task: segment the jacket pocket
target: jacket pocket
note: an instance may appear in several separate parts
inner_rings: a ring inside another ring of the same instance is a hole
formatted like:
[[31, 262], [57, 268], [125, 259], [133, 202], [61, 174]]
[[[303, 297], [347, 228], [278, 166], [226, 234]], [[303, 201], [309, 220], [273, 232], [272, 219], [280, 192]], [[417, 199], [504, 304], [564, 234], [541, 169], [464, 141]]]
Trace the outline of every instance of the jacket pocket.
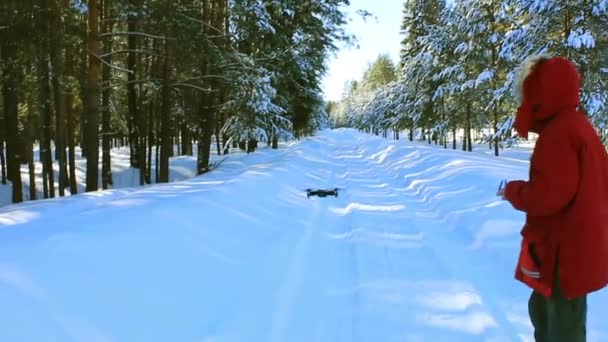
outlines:
[[540, 269], [542, 264], [542, 263], [537, 250], [537, 244], [535, 243], [529, 243], [528, 246], [528, 252], [536, 268]]
[[540, 266], [541, 262], [537, 248], [535, 243], [532, 243], [525, 239], [522, 242], [522, 247], [520, 256], [519, 267], [521, 272], [527, 277], [537, 279], [541, 278]]

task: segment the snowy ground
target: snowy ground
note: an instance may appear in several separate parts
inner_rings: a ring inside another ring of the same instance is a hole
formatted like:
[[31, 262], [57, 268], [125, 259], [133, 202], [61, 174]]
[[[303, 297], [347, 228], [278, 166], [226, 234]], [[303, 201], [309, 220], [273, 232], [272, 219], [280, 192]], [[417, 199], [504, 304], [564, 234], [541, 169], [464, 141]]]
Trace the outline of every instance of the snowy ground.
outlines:
[[[134, 168], [130, 167], [130, 152], [128, 147], [111, 149], [111, 160], [113, 183], [110, 188], [117, 189], [139, 186], [139, 170]], [[179, 156], [170, 158], [170, 168], [169, 173], [171, 182], [185, 180], [196, 176], [196, 154], [193, 156]], [[82, 157], [80, 148], [76, 148], [75, 153], [76, 156], [75, 161], [78, 193], [82, 193], [85, 191], [86, 179], [86, 158]], [[34, 152], [35, 160], [37, 198], [43, 198], [42, 175], [42, 166], [39, 155], [39, 150], [37, 147]], [[11, 204], [12, 202], [12, 192], [11, 183], [4, 185], [0, 184], [0, 207]], [[23, 195], [25, 200], [29, 200], [29, 171], [28, 167], [25, 163], [21, 168], [23, 188]], [[58, 180], [59, 164], [54, 160], [55, 196], [59, 198], [58, 187]], [[210, 157], [211, 163], [216, 163], [222, 160], [225, 156], [217, 155], [215, 147], [213, 145]], [[231, 149], [230, 158], [239, 158], [243, 157], [244, 153], [237, 149]], [[155, 150], [153, 150], [152, 163], [152, 182], [155, 183], [155, 163], [156, 159], [155, 154]], [[65, 189], [66, 197], [70, 194], [69, 187]], [[101, 162], [100, 163], [100, 172], [99, 185], [101, 188]], [[194, 149], [196, 152], [196, 144]]]
[[[57, 200], [32, 202], [0, 209], [0, 341], [436, 341], [532, 341], [526, 306], [529, 290], [512, 278], [523, 216], [493, 196], [501, 179], [526, 177], [526, 158], [496, 159], [483, 153], [466, 153], [364, 135], [351, 130], [326, 131], [277, 151], [265, 150], [238, 160], [228, 160], [212, 173], [186, 181], [137, 189], [105, 191]], [[588, 341], [608, 341], [605, 317], [608, 312], [608, 290], [590, 296]], [[339, 198], [307, 199], [304, 190], [309, 187], [342, 187]]]

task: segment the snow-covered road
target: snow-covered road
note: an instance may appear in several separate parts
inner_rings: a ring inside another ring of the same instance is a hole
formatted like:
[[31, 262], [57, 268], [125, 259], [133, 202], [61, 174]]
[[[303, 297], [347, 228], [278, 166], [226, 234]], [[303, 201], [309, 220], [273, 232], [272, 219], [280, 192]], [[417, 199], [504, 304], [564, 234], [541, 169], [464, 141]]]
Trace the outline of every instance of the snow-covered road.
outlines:
[[[144, 188], [75, 196], [71, 199], [28, 203], [0, 211], [0, 341], [459, 341], [532, 341], [527, 315], [527, 289], [512, 278], [523, 216], [493, 196], [501, 179], [526, 177], [527, 163], [382, 139], [347, 130], [334, 130], [297, 142], [280, 151], [266, 151], [235, 161], [226, 161], [218, 171], [188, 181]], [[589, 341], [608, 341], [608, 330], [602, 317], [608, 312], [608, 294], [604, 291], [590, 297]], [[307, 198], [305, 188], [341, 188], [338, 198]]]

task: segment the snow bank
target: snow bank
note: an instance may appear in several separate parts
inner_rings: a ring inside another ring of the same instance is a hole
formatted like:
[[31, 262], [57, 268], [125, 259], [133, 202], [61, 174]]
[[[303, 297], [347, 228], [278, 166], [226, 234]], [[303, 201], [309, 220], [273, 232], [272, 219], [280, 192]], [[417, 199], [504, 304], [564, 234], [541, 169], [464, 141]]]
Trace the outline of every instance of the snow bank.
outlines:
[[[109, 189], [119, 189], [135, 187], [139, 187], [139, 170], [130, 166], [130, 152], [128, 147], [119, 147], [111, 150], [111, 155], [112, 177], [113, 183]], [[170, 158], [169, 169], [169, 181], [172, 182], [185, 180], [196, 176], [196, 154], [193, 156], [178, 156]], [[86, 179], [86, 158], [82, 158], [82, 152], [80, 148], [76, 148], [75, 152], [76, 180], [78, 193], [85, 193]], [[39, 156], [39, 148], [34, 151], [35, 160], [36, 186], [38, 199], [43, 199], [42, 184], [42, 166]], [[0, 183], [0, 207], [8, 205], [12, 203], [12, 188], [10, 183], [4, 185]], [[24, 200], [29, 200], [29, 170], [27, 164], [21, 166], [21, 170]], [[210, 157], [210, 163], [216, 163], [220, 161], [225, 157], [234, 158], [241, 158], [246, 154], [240, 151], [235, 151], [227, 156], [217, 155], [215, 146], [212, 146]], [[53, 166], [55, 185], [55, 196], [59, 197], [58, 187], [59, 169], [59, 165], [57, 161], [53, 161]], [[156, 166], [155, 168], [156, 156], [155, 152], [153, 149], [151, 177], [152, 182], [155, 183], [155, 178]], [[100, 167], [99, 185], [101, 189], [101, 162]], [[69, 186], [65, 191], [66, 196], [70, 195]]]

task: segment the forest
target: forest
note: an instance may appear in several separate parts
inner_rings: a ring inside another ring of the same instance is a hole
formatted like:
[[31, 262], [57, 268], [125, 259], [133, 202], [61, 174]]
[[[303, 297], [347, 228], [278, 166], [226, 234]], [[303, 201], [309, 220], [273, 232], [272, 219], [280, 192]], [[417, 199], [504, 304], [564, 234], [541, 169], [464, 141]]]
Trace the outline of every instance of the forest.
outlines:
[[326, 60], [342, 43], [349, 44], [353, 39], [345, 31], [347, 0], [1, 0], [0, 11], [0, 150], [2, 184], [11, 184], [12, 202], [69, 195], [78, 193], [75, 162], [79, 152], [86, 161], [86, 192], [112, 188], [111, 148], [128, 146], [130, 166], [139, 170], [139, 185], [169, 182], [169, 159], [175, 155], [196, 155], [196, 174], [209, 172], [209, 153], [226, 154], [236, 147], [253, 153], [260, 142], [276, 148], [279, 141], [307, 136], [329, 122], [320, 87], [326, 68]]
[[340, 102], [330, 104], [332, 121], [335, 126], [347, 126], [385, 136], [392, 134], [398, 140], [400, 132], [408, 132], [409, 140], [414, 140], [415, 135], [421, 139], [455, 149], [459, 140], [464, 151], [471, 151], [475, 143], [487, 144], [498, 157], [501, 147], [510, 146], [514, 139], [512, 126], [517, 104], [514, 82], [520, 65], [530, 56], [541, 54], [565, 56], [578, 66], [582, 80], [582, 110], [589, 116], [604, 140], [608, 143], [608, 86], [608, 0], [578, 0], [566, 1], [544, 0], [452, 0], [406, 0], [403, 5], [401, 55], [399, 61], [394, 62], [386, 55], [381, 56], [369, 68], [362, 78], [349, 83]]

